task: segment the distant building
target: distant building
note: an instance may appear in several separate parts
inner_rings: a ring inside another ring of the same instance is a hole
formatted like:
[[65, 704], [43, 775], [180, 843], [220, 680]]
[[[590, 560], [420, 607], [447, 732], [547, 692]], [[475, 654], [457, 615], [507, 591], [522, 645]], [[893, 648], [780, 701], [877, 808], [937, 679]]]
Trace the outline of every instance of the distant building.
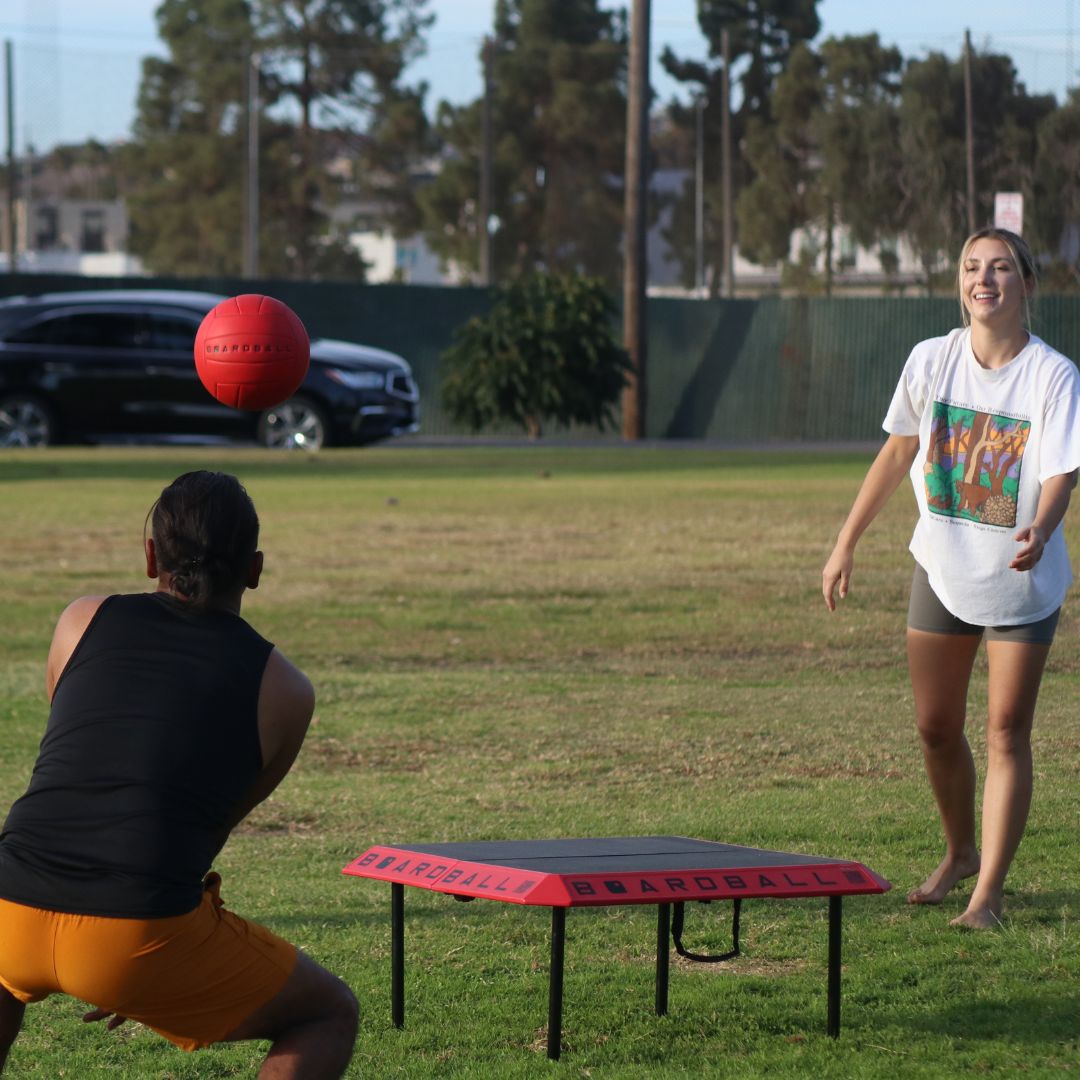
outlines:
[[[130, 276], [144, 274], [140, 259], [127, 253], [129, 228], [126, 204], [120, 199], [82, 199], [42, 197], [16, 200], [15, 209], [16, 238], [16, 268], [23, 272], [60, 273], [105, 276]], [[0, 208], [0, 236], [9, 237], [6, 205]], [[6, 242], [0, 254], [0, 267], [6, 270], [10, 265], [10, 253]]]
[[[925, 288], [925, 269], [902, 237], [894, 244], [883, 244], [879, 251], [870, 251], [857, 245], [846, 226], [839, 224], [833, 228], [833, 288], [839, 295], [879, 295], [883, 292], [900, 292]], [[698, 294], [699, 290], [687, 286], [685, 274], [667, 239], [672, 223], [674, 204], [694, 181], [693, 170], [670, 168], [655, 170], [649, 189], [658, 206], [658, 213], [648, 232], [648, 287], [651, 295], [685, 296]], [[784, 263], [762, 266], [743, 259], [736, 246], [732, 256], [736, 295], [753, 296], [782, 291], [784, 280]], [[791, 235], [787, 262], [793, 265], [804, 263], [804, 270], [822, 284], [825, 270], [825, 237], [821, 229], [799, 228]], [[718, 263], [718, 252], [709, 249], [704, 260], [707, 274], [710, 262]], [[701, 292], [710, 293], [710, 282], [706, 281]]]
[[423, 236], [418, 234], [407, 238], [398, 238], [388, 231], [370, 230], [350, 234], [350, 243], [358, 250], [366, 265], [365, 280], [373, 284], [394, 283], [425, 285], [447, 285], [460, 284], [464, 278], [456, 266], [451, 265], [444, 268], [439, 257], [429, 248]]
[[[337, 234], [346, 236], [350, 245], [358, 251], [365, 264], [365, 281], [374, 284], [396, 283], [425, 285], [457, 285], [468, 281], [468, 276], [455, 264], [444, 265], [420, 233], [401, 238], [386, 226], [392, 212], [390, 200], [379, 197], [377, 186], [374, 193], [361, 198], [356, 182], [345, 181], [342, 185], [344, 197], [328, 211], [332, 226]], [[441, 161], [433, 158], [417, 164], [409, 172], [409, 182], [415, 188], [429, 182], [441, 167]], [[352, 165], [343, 157], [334, 160], [327, 169], [335, 176], [346, 177]]]

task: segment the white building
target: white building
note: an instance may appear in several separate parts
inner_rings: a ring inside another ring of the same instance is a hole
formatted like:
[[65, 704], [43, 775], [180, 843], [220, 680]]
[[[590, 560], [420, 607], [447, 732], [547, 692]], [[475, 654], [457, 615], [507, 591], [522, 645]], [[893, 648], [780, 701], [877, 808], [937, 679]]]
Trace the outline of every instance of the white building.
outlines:
[[418, 234], [404, 239], [395, 237], [388, 231], [370, 230], [350, 233], [350, 242], [360, 253], [366, 265], [365, 275], [368, 282], [373, 284], [396, 283], [423, 285], [460, 284], [465, 278], [453, 264], [444, 269], [439, 258], [427, 245], [422, 235]]
[[[16, 239], [16, 269], [32, 273], [65, 273], [98, 276], [129, 276], [144, 274], [140, 260], [127, 253], [129, 230], [127, 209], [123, 200], [102, 200], [41, 197], [15, 200]], [[5, 238], [4, 248], [0, 253], [0, 267], [7, 271], [10, 264], [7, 206], [0, 207], [0, 235]]]

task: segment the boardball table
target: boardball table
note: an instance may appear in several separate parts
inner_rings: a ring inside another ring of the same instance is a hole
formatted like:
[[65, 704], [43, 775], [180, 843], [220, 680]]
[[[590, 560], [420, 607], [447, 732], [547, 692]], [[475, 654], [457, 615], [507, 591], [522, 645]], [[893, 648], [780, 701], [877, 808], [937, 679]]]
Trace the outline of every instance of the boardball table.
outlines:
[[[404, 1025], [404, 886], [410, 886], [447, 894], [462, 900], [480, 898], [551, 908], [551, 928], [547, 1055], [557, 1060], [561, 1049], [566, 908], [655, 903], [658, 909], [655, 1011], [661, 1016], [667, 1012], [670, 935], [679, 954], [700, 960], [728, 959], [738, 954], [740, 901], [753, 898], [829, 897], [827, 1003], [827, 1033], [837, 1038], [840, 1028], [841, 925], [843, 896], [884, 893], [891, 884], [860, 863], [847, 860], [753, 848], [676, 836], [489, 841], [373, 846], [342, 869], [348, 875], [391, 883], [391, 999], [393, 1024]], [[683, 905], [688, 901], [733, 900], [733, 950], [721, 957], [699, 957], [682, 947]]]

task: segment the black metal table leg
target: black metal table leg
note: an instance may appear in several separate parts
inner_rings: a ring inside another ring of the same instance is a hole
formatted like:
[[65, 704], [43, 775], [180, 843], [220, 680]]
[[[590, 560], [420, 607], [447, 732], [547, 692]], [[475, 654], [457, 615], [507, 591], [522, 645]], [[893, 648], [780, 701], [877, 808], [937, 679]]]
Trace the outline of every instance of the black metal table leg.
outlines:
[[558, 1060], [561, 1052], [561, 1040], [565, 939], [565, 929], [566, 907], [552, 907], [551, 959], [549, 981], [548, 1049], [547, 1054], [549, 1059]]
[[829, 917], [828, 964], [828, 1009], [827, 1032], [830, 1037], [838, 1038], [840, 1031], [841, 975], [841, 936], [842, 914], [842, 896], [837, 895], [830, 897]]
[[667, 903], [658, 904], [655, 1009], [657, 1015], [666, 1015], [668, 1007], [669, 961], [670, 943], [669, 945], [671, 905]]
[[392, 1020], [395, 1027], [402, 1028], [404, 1024], [404, 885], [399, 883], [391, 883], [391, 990]]

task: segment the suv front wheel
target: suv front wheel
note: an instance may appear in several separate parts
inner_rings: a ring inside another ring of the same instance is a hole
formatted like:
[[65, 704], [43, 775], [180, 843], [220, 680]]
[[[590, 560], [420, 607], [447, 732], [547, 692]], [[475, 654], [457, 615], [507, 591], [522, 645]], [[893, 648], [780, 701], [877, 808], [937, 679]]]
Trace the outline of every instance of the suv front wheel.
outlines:
[[257, 439], [261, 445], [274, 449], [298, 449], [316, 451], [330, 443], [330, 427], [325, 411], [311, 399], [303, 396], [295, 396], [280, 405], [265, 411], [260, 415], [257, 426]]
[[52, 412], [42, 401], [32, 396], [20, 394], [13, 394], [0, 398], [0, 448], [20, 448], [48, 446], [56, 440], [56, 425]]

